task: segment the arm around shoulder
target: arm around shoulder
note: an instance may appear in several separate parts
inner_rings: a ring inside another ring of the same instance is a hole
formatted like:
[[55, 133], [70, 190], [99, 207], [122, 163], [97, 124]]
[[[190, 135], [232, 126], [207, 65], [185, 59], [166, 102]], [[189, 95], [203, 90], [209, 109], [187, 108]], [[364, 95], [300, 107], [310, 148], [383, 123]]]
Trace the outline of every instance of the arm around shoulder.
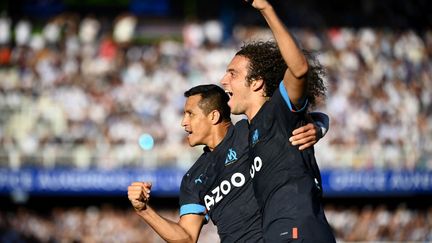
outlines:
[[310, 112], [309, 114], [314, 122], [316, 124], [320, 131], [319, 132], [321, 133], [319, 137], [320, 138], [324, 137], [329, 129], [330, 121], [329, 117], [327, 114], [320, 112]]

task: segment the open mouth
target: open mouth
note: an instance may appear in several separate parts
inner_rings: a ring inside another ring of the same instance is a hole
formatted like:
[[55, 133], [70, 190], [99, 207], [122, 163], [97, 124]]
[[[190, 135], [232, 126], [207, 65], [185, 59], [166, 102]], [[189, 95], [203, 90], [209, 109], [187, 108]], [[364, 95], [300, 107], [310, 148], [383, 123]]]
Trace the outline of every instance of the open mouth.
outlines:
[[225, 90], [225, 92], [229, 97], [230, 99], [233, 95], [233, 93], [227, 90]]

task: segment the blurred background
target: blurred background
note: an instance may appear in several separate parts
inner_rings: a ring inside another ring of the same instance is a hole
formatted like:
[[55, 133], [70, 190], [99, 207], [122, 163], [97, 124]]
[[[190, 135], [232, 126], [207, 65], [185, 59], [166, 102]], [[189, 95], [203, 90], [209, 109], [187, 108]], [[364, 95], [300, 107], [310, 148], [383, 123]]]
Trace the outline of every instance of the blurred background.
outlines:
[[[185, 133], [180, 125], [184, 101], [183, 92], [194, 85], [219, 82], [227, 64], [244, 41], [251, 39], [268, 39], [272, 37], [259, 13], [241, 1], [157, 0], [6, 0], [0, 2], [0, 242], [164, 242], [131, 210], [126, 191], [131, 181], [153, 181], [151, 204], [167, 218], [178, 220], [178, 191], [181, 178], [202, 151], [202, 147], [190, 148], [185, 140]], [[316, 146], [316, 156], [322, 172], [326, 214], [339, 242], [432, 242], [432, 13], [432, 4], [425, 0], [368, 0], [350, 1], [280, 0], [272, 2], [279, 15], [305, 48], [319, 53], [319, 59], [327, 70], [328, 98], [313, 109], [329, 114], [331, 120], [329, 133]], [[210, 223], [204, 227], [200, 242], [218, 242], [215, 226]]]

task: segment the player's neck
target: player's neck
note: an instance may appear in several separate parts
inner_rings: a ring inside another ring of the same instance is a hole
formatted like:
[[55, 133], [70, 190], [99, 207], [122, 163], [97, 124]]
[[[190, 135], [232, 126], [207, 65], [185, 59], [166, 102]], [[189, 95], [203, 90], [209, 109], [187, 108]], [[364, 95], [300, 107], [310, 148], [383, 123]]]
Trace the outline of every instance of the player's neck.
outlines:
[[231, 122], [221, 122], [213, 127], [212, 130], [213, 130], [211, 134], [212, 134], [210, 143], [208, 144], [207, 145], [211, 152], [212, 151], [222, 142], [222, 141], [225, 137], [227, 133], [229, 128], [232, 124]]
[[251, 102], [248, 109], [245, 114], [246, 114], [247, 117], [249, 122], [252, 120], [259, 111], [264, 104], [268, 99], [268, 97], [265, 97], [261, 95], [260, 96], [253, 99], [251, 99]]

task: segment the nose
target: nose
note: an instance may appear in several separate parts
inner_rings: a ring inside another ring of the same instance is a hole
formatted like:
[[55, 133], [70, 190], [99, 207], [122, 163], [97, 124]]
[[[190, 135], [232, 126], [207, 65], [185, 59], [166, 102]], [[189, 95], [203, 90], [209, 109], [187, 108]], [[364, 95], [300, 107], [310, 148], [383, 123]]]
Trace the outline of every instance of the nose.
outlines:
[[220, 82], [222, 86], [222, 87], [226, 88], [228, 85], [228, 78], [227, 80], [226, 75], [224, 75], [221, 80]]
[[181, 124], [182, 127], [186, 127], [187, 123], [185, 114], [182, 119]]
[[228, 81], [226, 73], [222, 78], [220, 82], [222, 85], [223, 87], [224, 85], [224, 87], [228, 85]]

